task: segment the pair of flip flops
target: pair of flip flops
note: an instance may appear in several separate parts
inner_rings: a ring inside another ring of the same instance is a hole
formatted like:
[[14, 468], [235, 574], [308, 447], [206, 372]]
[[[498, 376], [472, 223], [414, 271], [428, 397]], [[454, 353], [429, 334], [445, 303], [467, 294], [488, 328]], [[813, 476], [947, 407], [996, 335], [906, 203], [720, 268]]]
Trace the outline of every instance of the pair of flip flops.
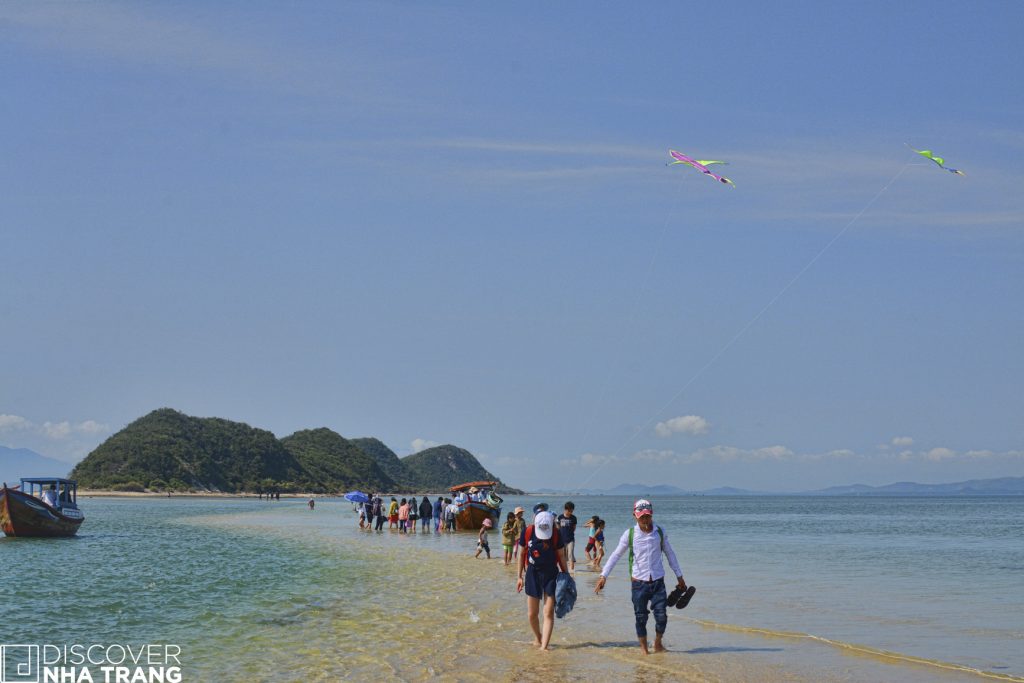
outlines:
[[667, 597], [667, 603], [669, 607], [675, 606], [678, 609], [682, 609], [686, 607], [694, 595], [696, 591], [695, 587], [691, 585], [684, 590], [678, 587]]

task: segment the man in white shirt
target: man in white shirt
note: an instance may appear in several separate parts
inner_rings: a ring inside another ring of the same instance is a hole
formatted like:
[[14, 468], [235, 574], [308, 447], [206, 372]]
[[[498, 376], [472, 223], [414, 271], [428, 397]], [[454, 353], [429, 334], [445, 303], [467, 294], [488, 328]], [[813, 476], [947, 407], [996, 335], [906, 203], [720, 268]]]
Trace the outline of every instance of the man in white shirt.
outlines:
[[664, 530], [653, 524], [653, 506], [649, 501], [642, 499], [634, 504], [634, 514], [638, 524], [624, 532], [615, 550], [608, 559], [596, 584], [595, 591], [598, 595], [605, 585], [606, 579], [622, 555], [628, 551], [631, 568], [632, 601], [634, 606], [636, 632], [642, 652], [648, 655], [647, 624], [649, 614], [648, 603], [654, 614], [656, 633], [654, 648], [655, 653], [665, 651], [662, 640], [667, 624], [667, 603], [662, 556], [666, 556], [678, 580], [677, 585], [680, 591], [686, 590], [686, 585], [674, 551]]
[[457, 502], [451, 502], [447, 507], [448, 518], [447, 527], [448, 531], [456, 531], [456, 521], [459, 510], [459, 506]]
[[52, 507], [56, 508], [58, 504], [58, 497], [55, 489], [55, 485], [51, 483], [49, 489], [45, 490], [42, 496], [43, 501]]

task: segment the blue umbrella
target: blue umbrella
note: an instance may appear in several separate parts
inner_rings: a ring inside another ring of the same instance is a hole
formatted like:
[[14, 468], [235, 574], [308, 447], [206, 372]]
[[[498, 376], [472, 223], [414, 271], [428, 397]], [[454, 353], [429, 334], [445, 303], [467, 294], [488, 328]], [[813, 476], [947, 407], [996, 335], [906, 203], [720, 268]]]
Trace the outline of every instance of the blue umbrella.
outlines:
[[355, 503], [367, 503], [370, 499], [367, 494], [360, 491], [352, 491], [344, 495], [345, 499]]

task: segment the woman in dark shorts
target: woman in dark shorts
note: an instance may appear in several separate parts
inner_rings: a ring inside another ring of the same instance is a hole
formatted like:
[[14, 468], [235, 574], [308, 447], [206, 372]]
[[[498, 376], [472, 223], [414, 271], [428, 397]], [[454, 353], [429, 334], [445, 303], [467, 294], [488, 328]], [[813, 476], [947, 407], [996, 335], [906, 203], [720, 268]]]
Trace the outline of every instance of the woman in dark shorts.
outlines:
[[[562, 545], [552, 514], [545, 509], [536, 514], [533, 525], [526, 528], [519, 542], [523, 548], [518, 565], [517, 593], [525, 589], [527, 596], [528, 617], [530, 625], [535, 637], [534, 645], [542, 650], [547, 650], [550, 641], [554, 620], [556, 580], [559, 570], [566, 571], [564, 559], [559, 551]], [[544, 604], [544, 621], [542, 630], [539, 619], [539, 610], [542, 599]]]

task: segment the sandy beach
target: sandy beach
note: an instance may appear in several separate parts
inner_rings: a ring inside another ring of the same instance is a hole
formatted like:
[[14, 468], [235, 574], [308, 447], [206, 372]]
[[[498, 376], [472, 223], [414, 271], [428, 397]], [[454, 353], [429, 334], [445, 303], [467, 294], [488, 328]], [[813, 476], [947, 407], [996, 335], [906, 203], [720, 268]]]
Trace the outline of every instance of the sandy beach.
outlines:
[[535, 652], [525, 616], [525, 598], [514, 591], [515, 570], [498, 560], [471, 559], [475, 533], [413, 536], [359, 532], [351, 515], [335, 516], [332, 508], [328, 516], [297, 514], [284, 517], [268, 511], [242, 515], [217, 515], [188, 522], [250, 533], [293, 538], [301, 528], [302, 542], [317, 546], [321, 551], [345, 556], [362, 566], [349, 608], [373, 615], [364, 623], [332, 620], [326, 608], [323, 627], [333, 632], [338, 645], [324, 644], [320, 636], [305, 644], [324, 659], [314, 680], [331, 680], [338, 674], [354, 680], [382, 676], [388, 680], [425, 681], [438, 677], [469, 681], [622, 681], [922, 681], [1020, 680], [1012, 676], [980, 675], [963, 667], [841, 642], [829, 643], [800, 634], [735, 627], [702, 619], [700, 608], [671, 612], [666, 642], [670, 652], [642, 656], [634, 638], [628, 584], [621, 567], [600, 597], [592, 593], [598, 573], [582, 563], [575, 573], [580, 595], [573, 613], [556, 621], [551, 652]]

